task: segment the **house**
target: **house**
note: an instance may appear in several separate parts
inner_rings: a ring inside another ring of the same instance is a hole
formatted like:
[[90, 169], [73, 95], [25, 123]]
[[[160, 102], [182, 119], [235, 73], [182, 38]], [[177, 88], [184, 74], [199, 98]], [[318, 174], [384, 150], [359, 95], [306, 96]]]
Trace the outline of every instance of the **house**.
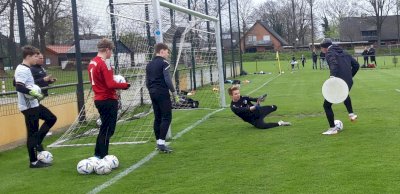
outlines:
[[45, 63], [46, 65], [57, 66], [61, 66], [62, 61], [66, 61], [68, 60], [67, 56], [67, 52], [71, 49], [71, 45], [47, 45], [46, 48], [45, 52], [44, 50]]
[[[89, 63], [91, 59], [95, 57], [96, 56], [98, 52], [97, 46], [98, 42], [102, 39], [92, 39], [90, 40], [80, 40], [80, 44], [81, 56], [83, 62]], [[116, 46], [116, 47], [118, 54], [118, 61], [119, 67], [126, 67], [131, 66], [131, 58], [132, 60], [131, 53], [132, 53], [130, 49], [124, 44], [119, 40], [118, 39]], [[71, 61], [75, 61], [75, 46], [72, 46], [67, 52], [67, 58]], [[112, 55], [110, 59], [111, 60], [111, 64], [115, 64], [113, 63], [114, 58]]]
[[247, 52], [261, 52], [267, 50], [273, 49], [274, 50], [281, 50], [283, 46], [285, 46], [290, 45], [278, 34], [265, 22], [263, 22], [259, 20], [257, 20], [255, 24], [244, 34], [240, 41], [241, 46], [241, 50]]
[[[346, 42], [350, 42], [367, 41], [370, 43], [374, 43], [378, 41], [377, 33], [377, 29], [375, 19], [372, 15], [367, 17], [347, 17], [343, 18], [340, 22], [339, 30], [340, 36], [340, 41]], [[396, 44], [399, 39], [398, 20], [400, 21], [400, 16], [398, 19], [396, 15], [387, 16], [384, 21], [382, 27], [381, 36], [381, 40], [382, 44]]]

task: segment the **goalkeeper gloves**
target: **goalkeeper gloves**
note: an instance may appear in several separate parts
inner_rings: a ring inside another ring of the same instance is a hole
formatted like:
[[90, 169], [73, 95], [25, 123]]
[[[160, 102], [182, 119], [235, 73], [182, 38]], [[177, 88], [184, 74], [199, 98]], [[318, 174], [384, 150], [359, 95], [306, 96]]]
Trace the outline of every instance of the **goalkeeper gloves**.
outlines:
[[265, 94], [263, 95], [258, 98], [258, 102], [263, 102], [267, 96], [267, 94]]
[[30, 90], [29, 95], [33, 96], [34, 97], [39, 100], [43, 99], [44, 96], [40, 93], [34, 90]]
[[179, 103], [180, 101], [179, 97], [176, 91], [172, 93], [173, 97], [175, 103]]

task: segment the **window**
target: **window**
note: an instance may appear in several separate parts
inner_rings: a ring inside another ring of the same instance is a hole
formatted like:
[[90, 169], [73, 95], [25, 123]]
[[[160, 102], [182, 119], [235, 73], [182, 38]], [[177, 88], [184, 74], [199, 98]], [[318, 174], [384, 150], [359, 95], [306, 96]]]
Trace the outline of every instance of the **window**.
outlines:
[[247, 36], [248, 43], [249, 42], [255, 42], [256, 40], [256, 36], [251, 35]]
[[263, 38], [264, 41], [270, 41], [270, 36], [268, 35], [264, 35]]
[[376, 30], [372, 30], [370, 31], [361, 31], [361, 35], [364, 36], [377, 36], [377, 31]]
[[46, 65], [50, 65], [51, 63], [51, 62], [50, 58], [46, 58]]

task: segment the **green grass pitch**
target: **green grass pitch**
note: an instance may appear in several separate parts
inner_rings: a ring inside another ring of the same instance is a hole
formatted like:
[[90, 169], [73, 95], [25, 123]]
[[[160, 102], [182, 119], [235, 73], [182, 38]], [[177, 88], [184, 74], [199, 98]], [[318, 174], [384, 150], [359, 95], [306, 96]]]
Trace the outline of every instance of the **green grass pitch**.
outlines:
[[[323, 98], [321, 92], [322, 83], [329, 77], [329, 70], [312, 70], [309, 62], [305, 68], [292, 73], [287, 69], [286, 62], [282, 63], [285, 73], [277, 77], [277, 68], [274, 62], [259, 62], [257, 69], [273, 73], [260, 75], [252, 74], [255, 70], [254, 63], [245, 63], [244, 68], [250, 74], [235, 79], [247, 80], [251, 83], [241, 85], [241, 95], [258, 96], [267, 92], [268, 96], [264, 104], [274, 104], [278, 106], [278, 110], [267, 117], [266, 121], [275, 122], [279, 120], [291, 121], [293, 126], [261, 130], [254, 128], [233, 115], [229, 108], [215, 114], [170, 144], [176, 150], [171, 154], [158, 154], [152, 159], [106, 188], [100, 193], [263, 193], [398, 193], [400, 189], [399, 181], [400, 119], [400, 67], [380, 68], [373, 70], [359, 70], [351, 94], [354, 109], [360, 119], [355, 123], [350, 122], [343, 104], [333, 105], [336, 118], [344, 122], [344, 132], [331, 136], [320, 135], [329, 127], [322, 108]], [[25, 146], [0, 153], [0, 193], [87, 193], [114, 177], [142, 159], [154, 150], [154, 142], [138, 145], [110, 145], [110, 152], [120, 159], [120, 167], [108, 175], [79, 175], [76, 171], [76, 165], [81, 159], [91, 157], [94, 147], [59, 148], [51, 149], [55, 159], [52, 167], [44, 169], [29, 169], [27, 152]], [[204, 117], [210, 110], [175, 111], [173, 117], [173, 132], [177, 133]], [[55, 136], [45, 140], [46, 144], [54, 142]]]

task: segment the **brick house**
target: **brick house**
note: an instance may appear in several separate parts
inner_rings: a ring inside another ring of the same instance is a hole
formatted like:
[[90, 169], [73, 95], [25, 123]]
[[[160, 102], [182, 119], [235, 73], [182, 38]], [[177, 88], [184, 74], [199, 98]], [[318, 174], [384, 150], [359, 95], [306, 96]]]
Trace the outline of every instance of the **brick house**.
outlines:
[[44, 53], [45, 61], [46, 66], [47, 65], [56, 66], [61, 66], [61, 61], [66, 61], [67, 59], [67, 54], [68, 50], [72, 47], [69, 45], [49, 45], [45, 47], [47, 48], [46, 49]]
[[247, 31], [241, 39], [240, 42], [241, 46], [241, 50], [247, 52], [260, 52], [273, 49], [274, 50], [281, 50], [283, 46], [288, 46], [289, 44], [278, 34], [270, 27], [264, 22], [257, 20], [255, 24]]

